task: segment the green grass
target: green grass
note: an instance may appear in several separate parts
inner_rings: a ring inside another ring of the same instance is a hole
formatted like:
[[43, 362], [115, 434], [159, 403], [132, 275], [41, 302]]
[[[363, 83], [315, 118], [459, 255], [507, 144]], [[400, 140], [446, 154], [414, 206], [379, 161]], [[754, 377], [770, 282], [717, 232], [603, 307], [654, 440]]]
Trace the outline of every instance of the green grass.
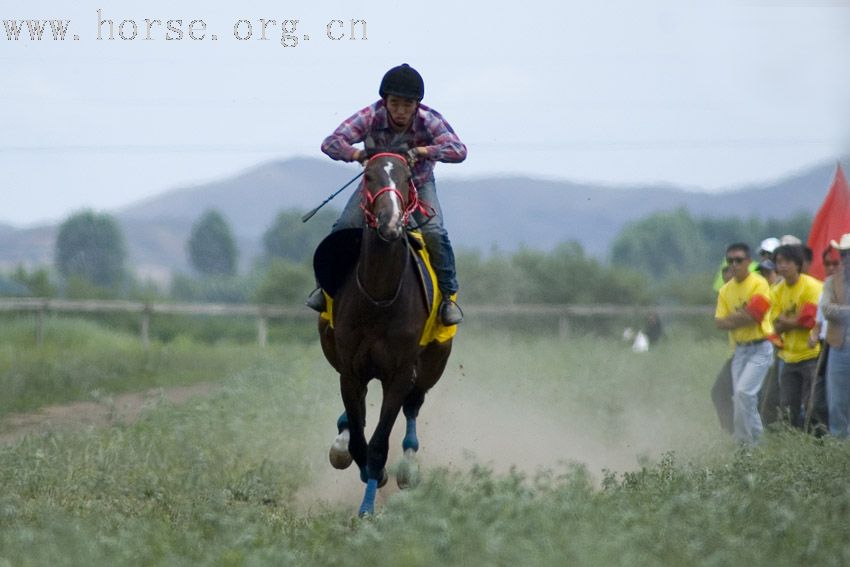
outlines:
[[[376, 517], [362, 521], [353, 517], [361, 486], [354, 471], [333, 472], [353, 498], [338, 498], [325, 490], [326, 454], [340, 406], [337, 382], [315, 344], [248, 352], [241, 367], [221, 367], [222, 387], [212, 395], [177, 407], [164, 403], [131, 425], [31, 437], [0, 451], [0, 565], [289, 565], [534, 565], [689, 564], [838, 565], [850, 563], [850, 449], [847, 444], [784, 432], [769, 436], [763, 445], [751, 451], [739, 449], [718, 430], [707, 393], [726, 352], [722, 340], [700, 343], [679, 335], [644, 356], [633, 354], [621, 343], [584, 337], [568, 341], [482, 332], [460, 334], [443, 382], [423, 410], [423, 420], [451, 419], [457, 412], [473, 416], [474, 431], [431, 432], [423, 440], [424, 481], [418, 488], [383, 499]], [[532, 423], [570, 432], [602, 449], [642, 455], [629, 469], [601, 472], [574, 462], [588, 455], [553, 455], [544, 469], [501, 471], [515, 444], [524, 442]], [[497, 439], [499, 450], [477, 455], [485, 463], [444, 467], [433, 463], [453, 439], [484, 435], [504, 422], [517, 436]], [[219, 356], [194, 345], [185, 347], [197, 356]]]
[[44, 345], [35, 346], [33, 324], [25, 319], [8, 321], [0, 328], [0, 415], [30, 410], [47, 404], [90, 399], [121, 392], [204, 382], [219, 382], [240, 368], [252, 363], [259, 351], [256, 347], [231, 344], [200, 344], [184, 339], [178, 339], [166, 344], [154, 341], [148, 349], [144, 348], [138, 337], [106, 328], [85, 320], [50, 318], [45, 326]]

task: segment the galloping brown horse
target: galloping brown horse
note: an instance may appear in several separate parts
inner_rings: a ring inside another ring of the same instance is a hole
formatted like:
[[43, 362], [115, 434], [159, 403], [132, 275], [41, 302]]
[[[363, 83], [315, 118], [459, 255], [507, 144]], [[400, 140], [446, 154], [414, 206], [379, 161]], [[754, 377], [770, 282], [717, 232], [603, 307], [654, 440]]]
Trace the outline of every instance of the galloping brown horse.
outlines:
[[[406, 158], [396, 153], [378, 153], [366, 165], [362, 191], [365, 227], [348, 238], [349, 242], [359, 240], [359, 253], [333, 293], [333, 329], [325, 319], [319, 319], [319, 330], [323, 351], [330, 364], [339, 372], [341, 393], [345, 411], [337, 423], [339, 434], [330, 450], [331, 463], [337, 468], [346, 468], [354, 459], [367, 486], [359, 515], [373, 513], [377, 489], [387, 481], [386, 464], [391, 430], [402, 408], [407, 421], [407, 430], [403, 443], [407, 466], [401, 467], [397, 480], [403, 488], [411, 483], [409, 475], [415, 468], [414, 456], [419, 447], [416, 431], [416, 419], [426, 393], [438, 381], [444, 370], [451, 350], [451, 340], [419, 346], [420, 337], [428, 315], [406, 232], [408, 221], [415, 212], [420, 219], [423, 210], [411, 181], [411, 172]], [[378, 424], [368, 444], [364, 432], [367, 383], [376, 378], [382, 383], [383, 399]]]

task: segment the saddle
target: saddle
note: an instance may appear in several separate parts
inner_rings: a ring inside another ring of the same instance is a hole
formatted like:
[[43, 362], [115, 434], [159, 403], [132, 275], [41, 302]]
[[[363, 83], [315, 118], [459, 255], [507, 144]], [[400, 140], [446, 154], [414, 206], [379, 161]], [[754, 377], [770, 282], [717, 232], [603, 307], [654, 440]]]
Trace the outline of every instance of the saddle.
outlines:
[[[325, 294], [327, 310], [320, 316], [328, 321], [333, 329], [333, 298], [348, 276], [356, 267], [361, 247], [362, 229], [357, 228], [339, 230], [328, 235], [318, 246], [314, 254], [313, 265], [316, 280]], [[417, 268], [419, 287], [428, 315], [420, 340], [420, 346], [424, 346], [433, 341], [444, 342], [455, 336], [457, 329], [456, 325], [446, 327], [439, 321], [438, 312], [442, 297], [433, 268], [423, 239], [419, 230], [407, 233], [410, 254]]]

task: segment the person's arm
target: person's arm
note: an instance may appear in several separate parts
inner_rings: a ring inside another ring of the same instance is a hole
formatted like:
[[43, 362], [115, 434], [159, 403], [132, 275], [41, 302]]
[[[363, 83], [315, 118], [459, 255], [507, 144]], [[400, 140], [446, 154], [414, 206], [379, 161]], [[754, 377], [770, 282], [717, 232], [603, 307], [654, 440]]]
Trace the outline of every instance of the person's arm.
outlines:
[[724, 316], [722, 312], [718, 313], [715, 318], [717, 328], [727, 330], [732, 330], [738, 328], [760, 323], [768, 313], [770, 309], [770, 301], [764, 294], [755, 294], [744, 307]]
[[824, 285], [823, 292], [823, 314], [827, 321], [833, 321], [837, 323], [846, 323], [850, 318], [850, 306], [836, 303], [834, 302], [833, 293], [834, 280], [830, 277]]
[[774, 321], [775, 330], [780, 333], [796, 329], [812, 329], [815, 325], [816, 321], [817, 305], [814, 303], [806, 302], [800, 309], [797, 314], [793, 315], [780, 314]]
[[744, 310], [738, 310], [723, 318], [715, 318], [717, 329], [730, 330], [751, 325], [758, 322], [751, 314]]
[[374, 115], [374, 109], [372, 105], [359, 111], [347, 119], [329, 136], [322, 142], [321, 151], [333, 159], [347, 162], [358, 160], [362, 151], [352, 145], [361, 142], [367, 137], [369, 126]]
[[433, 161], [438, 161], [448, 163], [458, 163], [464, 161], [467, 156], [467, 149], [445, 119], [436, 111], [428, 109], [425, 120], [425, 126], [432, 141], [429, 145], [416, 148], [417, 153]]
[[812, 348], [823, 338], [822, 335], [825, 331], [824, 326], [825, 321], [824, 317], [823, 308], [827, 290], [825, 283], [819, 298], [816, 316], [815, 319], [815, 324], [810, 332], [808, 343], [809, 347]]
[[827, 320], [842, 323], [847, 322], [850, 317], [850, 305], [841, 305], [828, 301], [824, 306], [824, 315]]
[[815, 324], [810, 331], [807, 342], [809, 348], [813, 348], [819, 343], [822, 326], [822, 322], [817, 320]]

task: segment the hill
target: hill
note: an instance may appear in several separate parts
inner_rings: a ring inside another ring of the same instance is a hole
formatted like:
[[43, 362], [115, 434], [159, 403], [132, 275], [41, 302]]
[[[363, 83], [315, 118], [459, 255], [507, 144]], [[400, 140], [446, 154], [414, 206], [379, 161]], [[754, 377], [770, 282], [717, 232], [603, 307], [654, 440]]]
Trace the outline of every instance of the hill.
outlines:
[[[684, 207], [696, 216], [731, 216], [767, 218], [784, 218], [799, 211], [814, 212], [824, 198], [834, 170], [834, 163], [822, 163], [782, 179], [718, 193], [690, 191], [672, 186], [613, 186], [523, 177], [510, 177], [440, 180], [438, 186], [447, 226], [456, 247], [512, 250], [523, 244], [546, 250], [565, 240], [578, 240], [590, 254], [604, 258], [611, 242], [625, 224], [654, 212]], [[115, 211], [127, 238], [131, 262], [136, 272], [164, 280], [172, 270], [187, 270], [185, 244], [192, 223], [208, 208], [218, 208], [230, 222], [238, 240], [244, 267], [260, 252], [260, 237], [280, 210], [291, 208], [311, 209], [358, 172], [357, 166], [309, 158], [295, 158], [264, 163], [216, 182], [174, 189]], [[57, 226], [44, 226], [18, 230], [4, 225], [0, 227], [0, 267], [8, 268], [17, 264], [51, 264]], [[333, 203], [340, 208], [350, 193], [350, 189]], [[438, 174], [447, 172], [450, 166], [441, 165]]]

